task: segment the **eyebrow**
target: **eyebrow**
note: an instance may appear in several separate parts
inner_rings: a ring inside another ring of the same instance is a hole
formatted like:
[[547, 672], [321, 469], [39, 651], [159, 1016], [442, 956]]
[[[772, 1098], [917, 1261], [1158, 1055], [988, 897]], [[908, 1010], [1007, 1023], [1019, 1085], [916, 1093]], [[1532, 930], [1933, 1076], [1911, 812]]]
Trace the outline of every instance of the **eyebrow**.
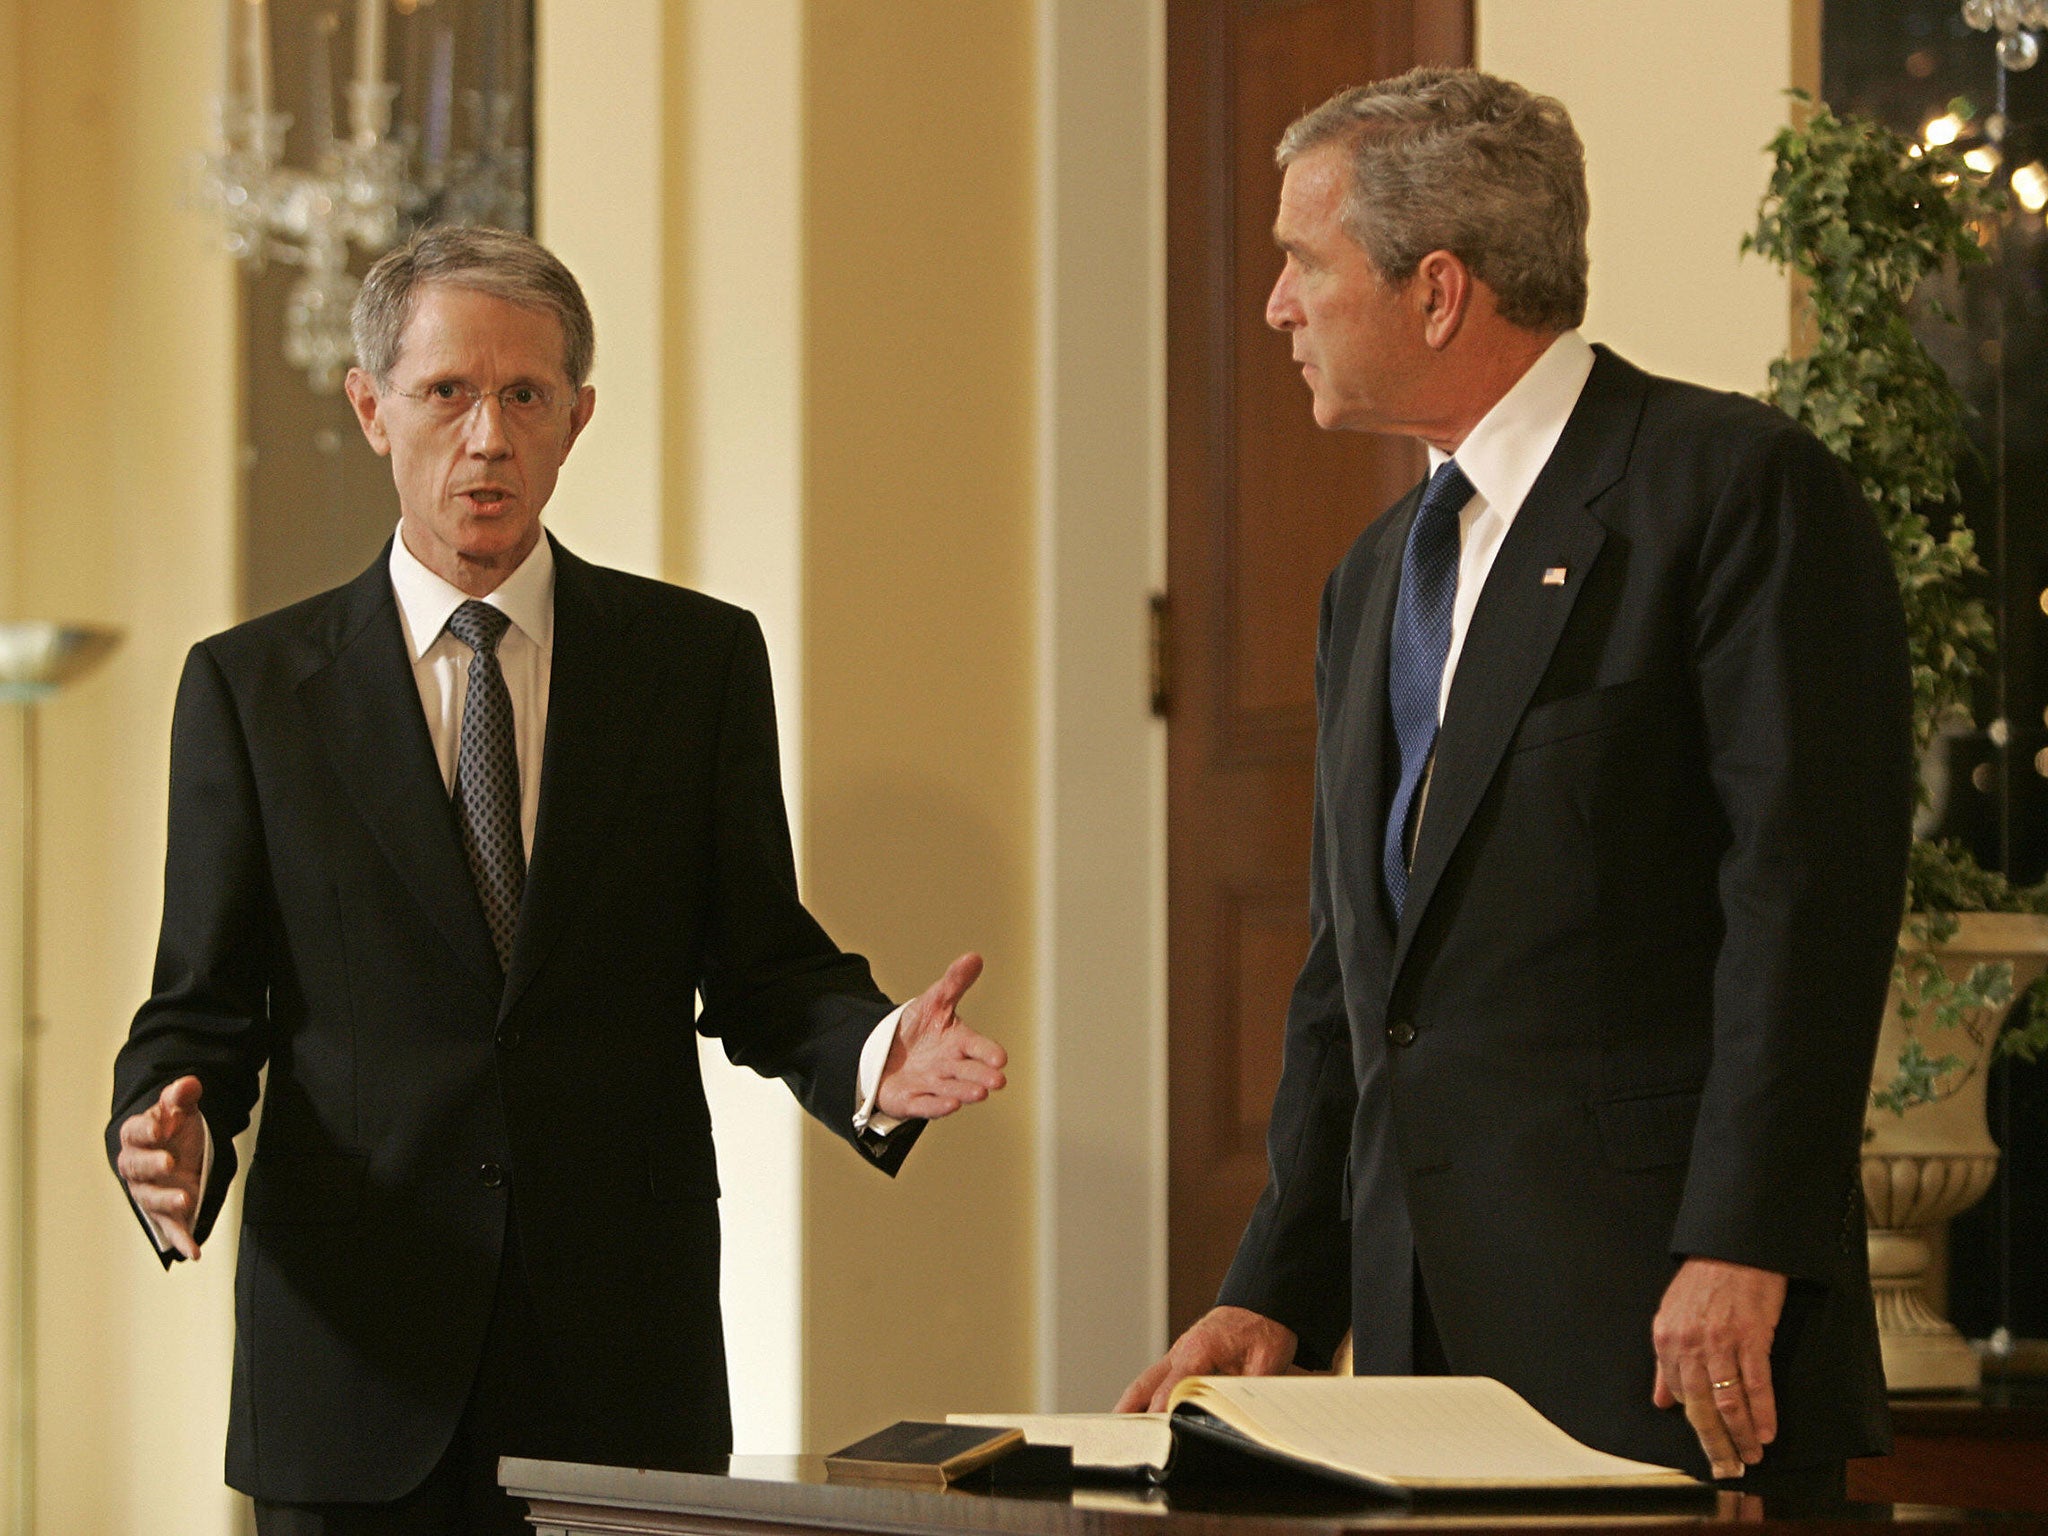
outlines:
[[[437, 372], [430, 370], [419, 387], [425, 388], [444, 383], [458, 384], [473, 387], [481, 387], [463, 371], [453, 368]], [[498, 390], [520, 387], [548, 388], [544, 377], [520, 374], [496, 386]]]

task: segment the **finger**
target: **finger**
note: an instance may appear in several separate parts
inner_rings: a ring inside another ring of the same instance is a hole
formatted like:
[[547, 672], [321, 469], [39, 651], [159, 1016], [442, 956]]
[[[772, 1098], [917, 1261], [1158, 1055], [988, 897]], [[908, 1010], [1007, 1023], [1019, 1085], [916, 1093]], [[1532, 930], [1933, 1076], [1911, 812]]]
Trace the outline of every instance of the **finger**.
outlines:
[[1150, 1403], [1159, 1380], [1167, 1374], [1170, 1369], [1169, 1360], [1162, 1358], [1143, 1372], [1123, 1393], [1117, 1402], [1114, 1411], [1120, 1413], [1144, 1411]]
[[1679, 1364], [1680, 1394], [1688, 1421], [1709, 1461], [1713, 1477], [1719, 1479], [1740, 1476], [1743, 1465], [1715, 1404], [1713, 1388], [1696, 1356]]
[[187, 1075], [173, 1081], [163, 1089], [157, 1102], [158, 1107], [183, 1113], [195, 1111], [203, 1095], [203, 1085], [197, 1076]]
[[1711, 1476], [1716, 1479], [1726, 1479], [1740, 1476], [1744, 1468], [1709, 1397], [1690, 1397], [1684, 1400], [1686, 1416], [1710, 1464]]
[[1748, 1410], [1759, 1445], [1770, 1445], [1777, 1436], [1778, 1427], [1768, 1339], [1746, 1340], [1742, 1353], [1742, 1376], [1747, 1398]]
[[994, 1074], [994, 1081], [984, 1081], [980, 1076], [945, 1070], [933, 1070], [906, 1075], [901, 1084], [912, 1096], [930, 1095], [965, 1103], [982, 1101], [1003, 1084], [1001, 1074]]
[[947, 1084], [970, 1084], [988, 1093], [1005, 1086], [1006, 1078], [1002, 1072], [975, 1061], [962, 1059], [951, 1062], [936, 1080]]
[[163, 1139], [157, 1132], [157, 1107], [152, 1107], [129, 1117], [121, 1125], [119, 1138], [123, 1148], [156, 1148], [162, 1145]]
[[1171, 1395], [1175, 1387], [1191, 1373], [1174, 1365], [1169, 1355], [1166, 1373], [1156, 1385], [1147, 1409], [1151, 1412], [1165, 1412], [1169, 1408]]
[[166, 1234], [174, 1250], [187, 1260], [197, 1262], [201, 1256], [201, 1247], [187, 1225], [179, 1221], [165, 1222]]
[[964, 994], [975, 983], [982, 971], [984, 961], [978, 953], [969, 952], [958, 957], [928, 992], [927, 996], [933, 1008], [951, 1012]]
[[1740, 1458], [1745, 1465], [1753, 1465], [1761, 1459], [1762, 1447], [1749, 1413], [1748, 1396], [1739, 1368], [1730, 1357], [1708, 1365], [1709, 1388], [1714, 1406]]
[[175, 1173], [175, 1159], [166, 1151], [124, 1147], [116, 1161], [116, 1170], [124, 1180], [133, 1183], [160, 1183], [168, 1181]]
[[165, 1185], [145, 1184], [130, 1186], [130, 1193], [136, 1204], [148, 1213], [174, 1221], [184, 1221], [191, 1215], [194, 1202], [189, 1191]]
[[1007, 1066], [1008, 1057], [1006, 1049], [999, 1043], [960, 1023], [949, 1035], [949, 1040], [961, 1054], [999, 1071]]
[[1653, 1404], [1660, 1409], [1667, 1409], [1677, 1404], [1679, 1400], [1671, 1379], [1667, 1375], [1664, 1363], [1660, 1358], [1657, 1363], [1653, 1391]]
[[928, 1091], [914, 1095], [910, 1101], [913, 1116], [926, 1119], [940, 1119], [952, 1114], [968, 1103], [986, 1097], [985, 1093], [970, 1093], [964, 1089], [960, 1093]]

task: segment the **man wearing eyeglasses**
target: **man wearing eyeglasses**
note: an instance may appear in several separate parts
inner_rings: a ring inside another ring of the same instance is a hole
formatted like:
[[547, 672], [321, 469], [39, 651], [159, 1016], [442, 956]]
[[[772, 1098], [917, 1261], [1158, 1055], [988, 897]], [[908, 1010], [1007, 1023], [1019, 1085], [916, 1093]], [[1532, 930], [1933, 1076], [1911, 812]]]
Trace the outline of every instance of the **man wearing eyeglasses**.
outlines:
[[572, 274], [534, 241], [494, 230], [434, 228], [377, 262], [358, 297], [349, 395], [369, 443], [392, 462], [402, 521], [386, 551], [352, 583], [202, 642], [190, 654], [175, 713], [164, 918], [154, 986], [117, 1061], [108, 1151], [165, 1263], [197, 1258], [221, 1207], [266, 1066], [265, 1110], [245, 1194], [227, 1480], [255, 1497], [262, 1533], [525, 1531], [520, 1509], [495, 1484], [501, 1453], [655, 1467], [722, 1457], [731, 1447], [718, 1295], [717, 1175], [694, 1032], [717, 1036], [733, 1061], [787, 1081], [806, 1108], [890, 1174], [924, 1124], [1003, 1087], [1004, 1052], [957, 1018], [982, 962], [970, 954], [900, 1010], [876, 989], [864, 961], [835, 947], [799, 902], [781, 793], [767, 655], [753, 616], [704, 596], [579, 561], [540, 526], [559, 469], [594, 412], [592, 320]]

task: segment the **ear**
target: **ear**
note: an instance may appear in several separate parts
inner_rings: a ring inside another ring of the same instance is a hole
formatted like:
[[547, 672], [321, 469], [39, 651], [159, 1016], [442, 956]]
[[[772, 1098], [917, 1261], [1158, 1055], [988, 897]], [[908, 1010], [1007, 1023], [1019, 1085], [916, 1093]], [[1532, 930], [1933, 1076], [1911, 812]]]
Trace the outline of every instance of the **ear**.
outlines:
[[568, 433], [562, 450], [564, 459], [590, 420], [595, 408], [595, 386], [587, 383], [579, 387], [570, 415]]
[[1436, 250], [1425, 255], [1418, 264], [1414, 281], [1418, 298], [1423, 314], [1425, 343], [1434, 350], [1442, 351], [1456, 338], [1470, 314], [1477, 283], [1468, 266], [1458, 257], [1446, 250]]
[[352, 367], [346, 376], [344, 387], [365, 437], [375, 452], [382, 457], [390, 454], [390, 438], [381, 417], [381, 403], [373, 380], [362, 368]]

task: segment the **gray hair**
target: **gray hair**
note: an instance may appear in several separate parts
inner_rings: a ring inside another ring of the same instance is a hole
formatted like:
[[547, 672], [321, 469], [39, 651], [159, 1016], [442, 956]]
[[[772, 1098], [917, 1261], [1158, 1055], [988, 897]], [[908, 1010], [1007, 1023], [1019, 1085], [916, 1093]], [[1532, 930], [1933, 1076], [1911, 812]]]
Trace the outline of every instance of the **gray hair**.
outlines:
[[576, 278], [549, 250], [525, 235], [483, 226], [436, 225], [420, 229], [404, 244], [379, 257], [366, 275], [352, 307], [351, 330], [358, 364], [381, 383], [387, 382], [422, 285], [443, 283], [488, 294], [521, 306], [550, 313], [560, 321], [565, 340], [564, 370], [574, 388], [587, 382], [595, 358], [594, 321]]
[[1406, 281], [1429, 252], [1442, 249], [1458, 257], [1496, 294], [1503, 318], [1524, 329], [1552, 333], [1580, 325], [1586, 309], [1588, 200], [1583, 147], [1561, 102], [1477, 70], [1422, 67], [1393, 78], [1341, 92], [1292, 123], [1280, 141], [1276, 157], [1282, 169], [1310, 150], [1332, 142], [1349, 150], [1351, 178], [1342, 213], [1343, 226], [1388, 281]]

